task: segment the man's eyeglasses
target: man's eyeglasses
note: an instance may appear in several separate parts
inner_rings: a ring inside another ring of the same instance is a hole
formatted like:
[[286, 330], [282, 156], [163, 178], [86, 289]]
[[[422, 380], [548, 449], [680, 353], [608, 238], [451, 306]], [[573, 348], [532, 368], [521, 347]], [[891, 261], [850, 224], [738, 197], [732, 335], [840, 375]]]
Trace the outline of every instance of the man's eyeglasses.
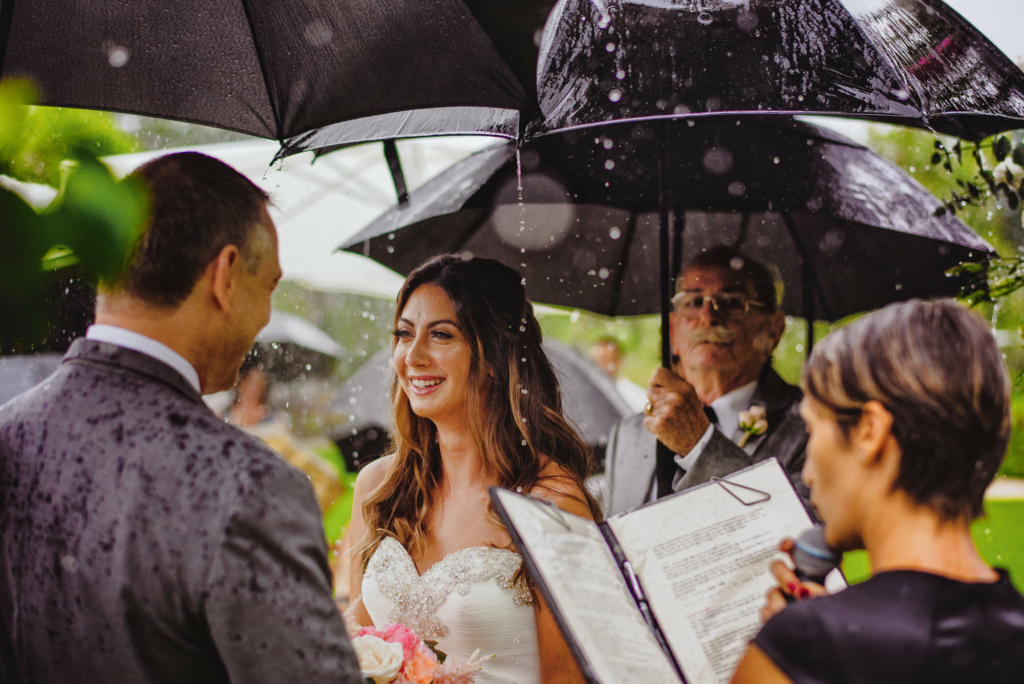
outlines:
[[747, 314], [752, 306], [761, 308], [766, 307], [763, 303], [749, 299], [746, 295], [724, 293], [712, 295], [706, 295], [698, 293], [680, 292], [674, 296], [671, 300], [677, 311], [687, 318], [697, 318], [703, 310], [706, 302], [710, 302], [713, 309], [722, 317], [734, 319], [739, 318]]

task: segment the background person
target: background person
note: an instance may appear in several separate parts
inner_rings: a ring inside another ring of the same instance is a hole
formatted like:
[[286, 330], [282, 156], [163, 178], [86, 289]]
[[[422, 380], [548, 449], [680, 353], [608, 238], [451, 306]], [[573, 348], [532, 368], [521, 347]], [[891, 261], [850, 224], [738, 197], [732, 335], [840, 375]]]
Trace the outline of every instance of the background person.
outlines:
[[456, 661], [465, 660], [474, 650], [495, 655], [477, 676], [477, 684], [583, 682], [583, 678], [549, 610], [530, 587], [519, 554], [511, 550], [511, 539], [490, 505], [489, 487], [498, 486], [547, 498], [568, 511], [591, 519], [599, 516], [597, 505], [583, 486], [593, 464], [585, 443], [564, 419], [556, 375], [541, 346], [542, 334], [518, 272], [494, 260], [445, 255], [427, 261], [409, 275], [398, 296], [392, 349], [395, 377], [392, 388], [395, 427], [393, 453], [369, 464], [360, 472], [355, 487], [351, 533], [353, 548], [350, 615], [363, 625], [402, 622], [426, 639], [439, 640], [438, 647]]
[[615, 381], [616, 389], [619, 394], [631, 409], [638, 412], [642, 411], [647, 402], [646, 390], [637, 385], [627, 378], [621, 375], [621, 369], [624, 358], [621, 347], [616, 339], [608, 336], [597, 339], [590, 349], [590, 355], [595, 364], [599, 367]]
[[803, 372], [804, 399], [801, 408], [810, 435], [804, 475], [831, 546], [841, 550], [865, 549], [870, 554], [874, 577], [832, 596], [822, 596], [787, 607], [783, 595], [822, 594], [821, 587], [804, 585], [779, 561], [772, 568], [782, 585], [768, 596], [767, 621], [738, 667], [733, 684], [848, 682], [984, 682], [991, 684], [1019, 682], [1024, 668], [1024, 600], [1011, 584], [1007, 572], [988, 567], [975, 550], [969, 524], [983, 513], [983, 496], [1005, 456], [1010, 432], [1010, 382], [992, 332], [977, 315], [951, 301], [913, 301], [889, 306], [829, 335], [813, 352]]
[[154, 159], [135, 172], [150, 190], [151, 214], [122, 282], [101, 287], [94, 326], [71, 346], [60, 368], [44, 382], [0, 409], [0, 682], [180, 682], [184, 683], [363, 682], [341, 617], [332, 600], [326, 543], [318, 505], [308, 479], [256, 439], [219, 420], [202, 402], [201, 395], [231, 388], [254, 338], [269, 319], [271, 295], [280, 278], [275, 228], [266, 210], [267, 196], [243, 176], [216, 159], [185, 152]]
[[[610, 433], [607, 454], [607, 479], [610, 490], [609, 515], [632, 509], [656, 498], [724, 476], [773, 456], [780, 461], [806, 503], [808, 490], [800, 481], [806, 435], [797, 408], [802, 394], [799, 389], [786, 383], [771, 367], [771, 357], [785, 329], [785, 316], [778, 304], [780, 297], [771, 269], [729, 248], [720, 246], [697, 257], [685, 266], [678, 280], [670, 321], [671, 350], [677, 358], [674, 372], [660, 367], [653, 375], [648, 393], [649, 411], [622, 419]], [[763, 431], [748, 436], [740, 426], [741, 414], [757, 407], [764, 411]], [[669, 469], [657, 472], [655, 454], [658, 439], [677, 454]]]
[[306, 474], [314, 488], [322, 513], [326, 515], [329, 510], [346, 489], [339, 479], [337, 469], [318, 455], [315, 451], [299, 442], [291, 432], [287, 415], [274, 411], [268, 403], [271, 387], [270, 377], [250, 354], [242, 367], [234, 398], [226, 416], [230, 423], [258, 438], [286, 461]]

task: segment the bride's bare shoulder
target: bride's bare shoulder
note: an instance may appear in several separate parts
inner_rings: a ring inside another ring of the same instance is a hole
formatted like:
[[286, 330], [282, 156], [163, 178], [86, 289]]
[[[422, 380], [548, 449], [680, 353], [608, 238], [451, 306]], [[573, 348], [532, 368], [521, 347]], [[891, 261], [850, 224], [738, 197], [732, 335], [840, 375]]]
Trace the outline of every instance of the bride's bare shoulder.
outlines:
[[552, 459], [545, 457], [539, 478], [531, 493], [554, 503], [563, 510], [588, 519], [593, 519], [593, 515], [587, 503], [587, 498], [583, 492], [581, 487], [568, 471]]
[[353, 494], [356, 499], [360, 500], [364, 498], [381, 484], [384, 480], [394, 460], [394, 455], [386, 455], [368, 464], [361, 469], [358, 474], [356, 480]]

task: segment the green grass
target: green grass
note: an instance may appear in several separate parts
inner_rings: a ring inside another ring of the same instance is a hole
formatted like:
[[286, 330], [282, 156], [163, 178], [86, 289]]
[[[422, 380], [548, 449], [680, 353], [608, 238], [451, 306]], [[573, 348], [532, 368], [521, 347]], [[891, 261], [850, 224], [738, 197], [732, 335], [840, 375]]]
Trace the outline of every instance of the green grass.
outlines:
[[[990, 500], [985, 503], [987, 516], [975, 522], [972, 526], [972, 534], [979, 552], [988, 564], [1007, 569], [1015, 586], [1024, 592], [1024, 500]], [[851, 584], [863, 581], [870, 577], [870, 565], [866, 552], [860, 551], [846, 554], [843, 565], [843, 570]]]

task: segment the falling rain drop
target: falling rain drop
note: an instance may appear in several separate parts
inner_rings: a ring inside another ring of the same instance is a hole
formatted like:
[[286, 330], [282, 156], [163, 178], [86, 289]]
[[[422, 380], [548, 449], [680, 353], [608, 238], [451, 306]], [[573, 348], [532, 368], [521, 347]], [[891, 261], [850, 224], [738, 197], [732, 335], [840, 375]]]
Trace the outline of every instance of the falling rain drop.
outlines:
[[604, 166], [607, 170], [611, 170], [615, 168], [615, 163], [614, 161], [609, 159], [605, 162]]
[[610, 53], [615, 51], [617, 45], [613, 42], [608, 42], [605, 47], [606, 51]]
[[108, 52], [108, 63], [115, 68], [122, 68], [128, 61], [129, 57], [129, 53], [127, 49], [121, 46], [113, 46]]
[[621, 100], [623, 94], [621, 90], [616, 88], [609, 91], [608, 97], [611, 102], [617, 102]]
[[622, 69], [618, 69], [615, 75], [617, 80], [622, 80], [626, 77], [626, 72]]
[[598, 272], [598, 276], [603, 280], [607, 279], [608, 278], [610, 274], [608, 269], [606, 268], [601, 268]]
[[609, 232], [609, 237], [614, 240], [620, 239], [621, 235], [621, 231], [618, 227], [613, 227]]

